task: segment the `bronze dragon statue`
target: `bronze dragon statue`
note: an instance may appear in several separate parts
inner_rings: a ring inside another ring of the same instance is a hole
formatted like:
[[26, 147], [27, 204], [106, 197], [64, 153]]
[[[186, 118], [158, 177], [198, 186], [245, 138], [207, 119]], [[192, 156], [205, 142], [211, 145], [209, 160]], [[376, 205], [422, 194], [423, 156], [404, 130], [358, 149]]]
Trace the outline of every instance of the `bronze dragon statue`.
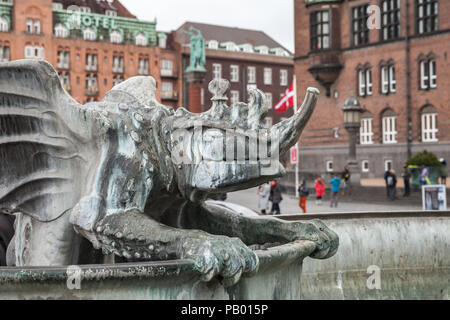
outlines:
[[[133, 77], [114, 87], [102, 101], [80, 105], [63, 89], [56, 72], [48, 62], [23, 60], [0, 64], [0, 212], [15, 216], [15, 235], [8, 248], [8, 264], [14, 266], [54, 266], [80, 263], [83, 239], [89, 240], [90, 249], [102, 250], [104, 255], [114, 254], [128, 260], [147, 260], [192, 259], [205, 282], [219, 276], [226, 286], [235, 284], [242, 275], [251, 275], [257, 271], [259, 262], [252, 246], [283, 244], [305, 239], [315, 242], [316, 248], [310, 257], [322, 259], [332, 256], [338, 248], [338, 236], [318, 220], [307, 222], [286, 222], [270, 217], [250, 218], [205, 201], [215, 195], [253, 187], [283, 175], [285, 171], [275, 155], [282, 154], [295, 144], [313, 111], [318, 97], [317, 89], [308, 89], [304, 104], [294, 116], [266, 130], [262, 124], [267, 111], [264, 95], [260, 90], [250, 91], [250, 102], [227, 106], [225, 96], [230, 84], [225, 80], [213, 80], [208, 87], [214, 95], [211, 109], [201, 114], [192, 114], [182, 107], [176, 111], [158, 103], [155, 98], [156, 84], [152, 77]], [[269, 146], [267, 152], [254, 151], [254, 141]]]

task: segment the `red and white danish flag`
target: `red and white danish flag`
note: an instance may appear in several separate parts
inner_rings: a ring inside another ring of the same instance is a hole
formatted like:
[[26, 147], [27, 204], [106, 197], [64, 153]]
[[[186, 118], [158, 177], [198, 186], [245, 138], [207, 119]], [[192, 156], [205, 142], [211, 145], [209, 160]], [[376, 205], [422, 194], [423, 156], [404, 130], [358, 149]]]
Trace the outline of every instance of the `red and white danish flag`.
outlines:
[[281, 99], [275, 106], [274, 109], [277, 114], [283, 113], [287, 111], [290, 108], [294, 107], [295, 101], [294, 102], [295, 93], [294, 82], [292, 82], [291, 86], [287, 89], [285, 94]]

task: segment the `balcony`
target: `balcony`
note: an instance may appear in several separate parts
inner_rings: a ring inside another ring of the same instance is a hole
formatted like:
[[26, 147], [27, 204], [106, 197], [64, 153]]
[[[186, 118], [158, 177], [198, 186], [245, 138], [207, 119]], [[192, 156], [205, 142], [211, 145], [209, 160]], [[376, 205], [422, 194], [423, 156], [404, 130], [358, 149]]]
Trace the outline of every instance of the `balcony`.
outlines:
[[114, 72], [112, 73], [116, 73], [123, 74], [124, 73], [124, 69], [123, 66], [113, 66], [112, 70]]
[[161, 77], [167, 78], [171, 78], [175, 79], [178, 78], [178, 74], [172, 69], [161, 69]]
[[99, 95], [99, 91], [98, 87], [91, 87], [87, 88], [85, 92], [86, 96], [97, 96]]
[[161, 91], [161, 99], [163, 100], [178, 101], [178, 92], [176, 91]]
[[96, 65], [86, 65], [85, 71], [86, 69], [86, 71], [97, 72], [98, 70], [98, 66]]
[[330, 97], [330, 89], [332, 85], [337, 79], [340, 73], [343, 66], [340, 61], [341, 59], [341, 54], [337, 51], [326, 51], [313, 53], [309, 55], [310, 66], [308, 70], [319, 83], [326, 88], [326, 95]]

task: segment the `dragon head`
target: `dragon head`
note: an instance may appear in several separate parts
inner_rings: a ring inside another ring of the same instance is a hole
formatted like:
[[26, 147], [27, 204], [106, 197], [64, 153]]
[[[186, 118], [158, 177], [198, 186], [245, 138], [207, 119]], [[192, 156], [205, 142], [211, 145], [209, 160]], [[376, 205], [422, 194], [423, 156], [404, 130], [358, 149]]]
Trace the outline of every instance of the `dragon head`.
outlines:
[[256, 186], [279, 177], [285, 173], [285, 169], [279, 161], [279, 157], [296, 144], [304, 127], [312, 114], [318, 98], [319, 91], [313, 88], [309, 88], [304, 102], [299, 111], [290, 118], [285, 120], [270, 128], [265, 128], [264, 120], [268, 110], [264, 93], [256, 89], [249, 91], [250, 98], [248, 103], [237, 103], [231, 106], [227, 106], [226, 94], [230, 87], [229, 81], [221, 79], [215, 79], [209, 85], [209, 90], [213, 95], [212, 106], [208, 111], [199, 114], [191, 113], [184, 108], [180, 108], [164, 122], [165, 131], [170, 133], [168, 144], [175, 170], [175, 174], [179, 189], [183, 196], [194, 202], [205, 199], [213, 194], [231, 192]]

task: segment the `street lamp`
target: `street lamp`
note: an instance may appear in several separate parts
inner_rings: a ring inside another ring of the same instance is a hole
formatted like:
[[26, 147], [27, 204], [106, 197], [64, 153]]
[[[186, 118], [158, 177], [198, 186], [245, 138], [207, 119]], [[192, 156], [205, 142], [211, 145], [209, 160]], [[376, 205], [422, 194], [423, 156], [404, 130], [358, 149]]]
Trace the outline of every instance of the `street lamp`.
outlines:
[[356, 159], [356, 137], [357, 133], [360, 129], [361, 125], [361, 119], [362, 109], [357, 99], [351, 91], [351, 95], [344, 103], [343, 111], [344, 115], [344, 128], [348, 131], [349, 135], [349, 158], [348, 165], [351, 173], [351, 184], [360, 184], [360, 172], [358, 167], [358, 163]]

